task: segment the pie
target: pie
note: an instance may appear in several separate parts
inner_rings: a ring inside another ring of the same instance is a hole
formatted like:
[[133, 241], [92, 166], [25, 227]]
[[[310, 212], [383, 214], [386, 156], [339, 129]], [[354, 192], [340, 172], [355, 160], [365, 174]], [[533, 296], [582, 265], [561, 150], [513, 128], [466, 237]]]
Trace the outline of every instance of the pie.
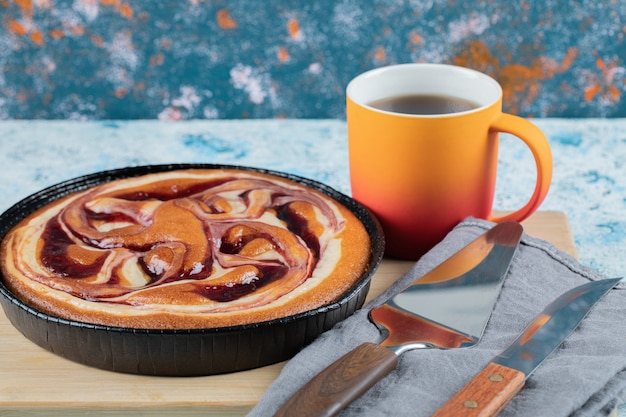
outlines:
[[362, 277], [371, 255], [371, 241], [363, 224], [351, 210], [317, 189], [279, 176], [247, 169], [183, 169], [109, 181], [55, 200], [29, 215], [9, 231], [2, 242], [0, 257], [4, 284], [22, 301], [48, 314], [76, 321], [126, 328], [170, 329], [212, 328], [256, 323], [305, 312], [337, 300]]

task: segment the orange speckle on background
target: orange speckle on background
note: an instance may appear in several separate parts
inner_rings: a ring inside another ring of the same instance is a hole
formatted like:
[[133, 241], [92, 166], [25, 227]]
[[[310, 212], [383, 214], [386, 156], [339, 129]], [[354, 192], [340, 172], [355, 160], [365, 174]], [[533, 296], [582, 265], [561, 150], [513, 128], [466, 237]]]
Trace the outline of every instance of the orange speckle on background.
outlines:
[[57, 29], [50, 31], [49, 34], [53, 39], [59, 39], [64, 37], [65, 35], [65, 34], [64, 30], [60, 29]]
[[280, 47], [277, 52], [277, 56], [280, 62], [284, 62], [283, 63], [288, 61], [290, 57], [288, 50], [284, 47]]
[[600, 58], [596, 58], [596, 67], [600, 70], [601, 75], [592, 74], [589, 78], [589, 86], [585, 91], [585, 95], [584, 96], [586, 101], [591, 101], [598, 97], [604, 102], [614, 104], [620, 99], [621, 93], [620, 89], [614, 84], [620, 81], [616, 78], [617, 71], [620, 67], [616, 60], [611, 60], [607, 62]]
[[226, 9], [222, 9], [217, 12], [217, 22], [220, 27], [221, 28], [226, 30], [229, 29], [235, 29], [237, 26], [237, 22], [230, 16], [230, 12]]
[[164, 56], [162, 53], [158, 53], [156, 54], [151, 56], [149, 60], [150, 67], [151, 66], [161, 66], [164, 62]]
[[118, 98], [120, 98], [120, 99], [124, 97], [129, 93], [128, 89], [124, 88], [118, 88], [120, 89], [116, 89], [113, 94]]
[[503, 101], [511, 113], [517, 113], [522, 105], [530, 105], [539, 96], [543, 82], [554, 77], [556, 74], [565, 72], [570, 68], [578, 54], [578, 49], [574, 48], [568, 49], [564, 58], [560, 63], [546, 57], [539, 57], [535, 59], [528, 65], [524, 65], [512, 63], [502, 64], [499, 58], [491, 53], [486, 44], [480, 41], [472, 41], [464, 48], [463, 52], [454, 58], [453, 63], [457, 65], [472, 68], [489, 74], [499, 81], [503, 89]]
[[297, 38], [300, 34], [300, 30], [299, 23], [297, 19], [290, 19], [287, 25], [288, 32], [290, 37], [293, 39]]
[[570, 68], [578, 54], [579, 53], [578, 48], [574, 47], [570, 47], [567, 51], [564, 59], [561, 64], [561, 70], [567, 70]]
[[52, 6], [52, 1], [54, 0], [35, 0], [35, 5], [37, 8], [44, 9], [50, 9]]
[[114, 7], [119, 14], [126, 18], [133, 18], [133, 11], [130, 5], [122, 3], [121, 0], [100, 0], [100, 3], [105, 6], [109, 6]]
[[22, 36], [26, 34], [27, 32], [26, 28], [21, 24], [18, 22], [14, 20], [9, 20], [8, 23], [8, 28], [9, 32]]
[[469, 67], [480, 71], [487, 72], [489, 67], [499, 67], [499, 62], [497, 58], [491, 54], [486, 44], [480, 41], [473, 41], [464, 49], [462, 53], [452, 59], [455, 65]]
[[412, 31], [409, 35], [409, 40], [411, 44], [415, 45], [423, 43], [423, 37], [418, 33], [414, 31]]
[[26, 103], [30, 95], [24, 90], [21, 90], [17, 92], [15, 96], [18, 102], [24, 104], [22, 103]]
[[75, 25], [69, 27], [70, 32], [74, 35], [83, 35], [85, 31], [84, 27], [79, 25]]
[[33, 9], [33, 7], [32, 0], [14, 0], [14, 2], [24, 13], [28, 15], [32, 15]]
[[44, 42], [44, 38], [42, 32], [38, 31], [35, 31], [30, 34], [31, 41], [37, 45], [42, 46]]
[[96, 46], [101, 47], [105, 44], [104, 43], [103, 38], [98, 35], [92, 35], [90, 39]]
[[171, 39], [167, 38], [162, 38], [159, 43], [161, 48], [162, 48], [166, 50], [170, 50], [172, 46], [173, 43]]
[[378, 61], [384, 61], [386, 57], [386, 53], [385, 49], [381, 46], [380, 46], [376, 48], [374, 52], [374, 59]]
[[596, 95], [601, 92], [601, 87], [597, 85], [593, 85], [593, 86], [588, 87], [585, 91], [584, 95], [585, 101], [589, 102], [593, 100]]
[[132, 18], [133, 16], [133, 11], [130, 5], [126, 4], [121, 4], [118, 8], [118, 10], [122, 16], [126, 17], [127, 18]]
[[512, 64], [506, 65], [500, 69], [498, 76], [503, 88], [503, 102], [513, 106], [515, 112], [518, 112], [520, 104], [530, 105], [540, 94], [541, 83], [549, 72], [545, 71], [539, 59], [530, 66], [526, 66], [518, 64]]

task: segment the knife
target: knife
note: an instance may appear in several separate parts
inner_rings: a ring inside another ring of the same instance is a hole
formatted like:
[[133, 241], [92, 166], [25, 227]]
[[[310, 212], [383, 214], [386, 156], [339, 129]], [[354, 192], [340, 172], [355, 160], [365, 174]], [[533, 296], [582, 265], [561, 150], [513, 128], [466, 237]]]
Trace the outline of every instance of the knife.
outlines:
[[544, 309], [526, 328], [508, 348], [496, 357], [479, 373], [433, 415], [433, 417], [455, 416], [474, 417], [496, 416], [521, 389], [532, 372], [567, 338], [599, 300], [622, 279], [621, 278], [595, 281], [579, 286], [563, 294]]
[[473, 346], [479, 341], [490, 317], [512, 259], [523, 233], [523, 227], [518, 222], [509, 221], [498, 224], [429, 272], [416, 280], [403, 291], [381, 305], [371, 310], [369, 318], [380, 329], [383, 340], [379, 343], [365, 343], [352, 350], [322, 371], [297, 391], [276, 413], [274, 417], [287, 416], [311, 417], [316, 416], [334, 416], [396, 367], [399, 356], [407, 350], [433, 348], [457, 348]]

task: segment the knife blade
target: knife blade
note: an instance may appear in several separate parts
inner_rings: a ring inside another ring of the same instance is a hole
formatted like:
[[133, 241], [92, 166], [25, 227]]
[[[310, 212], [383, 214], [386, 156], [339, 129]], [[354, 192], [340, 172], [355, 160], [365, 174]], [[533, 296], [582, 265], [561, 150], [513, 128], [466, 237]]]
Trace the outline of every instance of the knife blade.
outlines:
[[480, 372], [436, 412], [432, 417], [456, 416], [479, 417], [496, 416], [524, 386], [526, 380], [543, 362], [578, 326], [597, 302], [622, 279], [618, 278], [595, 281], [581, 285], [563, 294], [545, 308], [512, 343], [508, 348], [498, 355]]
[[508, 221], [496, 225], [463, 248], [429, 272], [417, 279], [401, 292], [383, 304], [371, 310], [368, 318], [381, 330], [381, 343], [364, 343], [337, 360], [314, 377], [289, 398], [276, 413], [275, 417], [296, 415], [300, 417], [334, 416], [396, 367], [399, 356], [407, 350], [433, 348], [447, 349], [473, 346], [480, 340], [494, 307], [508, 269], [523, 232], [522, 226], [518, 222]]

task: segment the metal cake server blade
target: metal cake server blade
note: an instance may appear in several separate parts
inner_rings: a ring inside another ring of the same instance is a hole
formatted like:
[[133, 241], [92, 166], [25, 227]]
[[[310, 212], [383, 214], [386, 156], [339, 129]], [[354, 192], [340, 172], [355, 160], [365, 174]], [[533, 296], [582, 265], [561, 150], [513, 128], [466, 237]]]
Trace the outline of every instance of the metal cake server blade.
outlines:
[[526, 328], [508, 348], [496, 357], [479, 373], [435, 413], [433, 417], [455, 416], [460, 415], [468, 417], [482, 416], [480, 417], [496, 416], [524, 386], [526, 380], [532, 373], [578, 326], [597, 302], [622, 279], [621, 278], [595, 281], [579, 286], [563, 294], [545, 308]]
[[382, 305], [371, 310], [370, 319], [381, 331], [384, 339], [379, 343], [364, 343], [346, 354], [317, 375], [295, 393], [278, 411], [274, 416], [334, 416], [396, 367], [399, 356], [407, 350], [433, 348], [447, 349], [473, 346], [480, 340], [494, 307], [509, 266], [523, 233], [520, 223], [509, 221], [498, 224], [453, 255], [431, 271], [416, 280], [403, 291]]

